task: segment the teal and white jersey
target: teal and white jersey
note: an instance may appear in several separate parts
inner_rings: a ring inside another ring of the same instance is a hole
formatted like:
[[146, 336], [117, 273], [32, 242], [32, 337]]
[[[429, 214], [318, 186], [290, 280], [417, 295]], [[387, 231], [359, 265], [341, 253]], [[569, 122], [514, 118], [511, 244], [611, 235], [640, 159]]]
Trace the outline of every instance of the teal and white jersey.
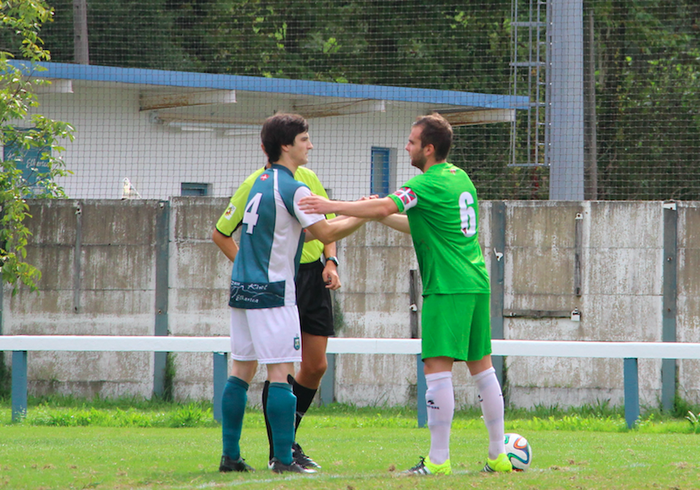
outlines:
[[325, 218], [318, 214], [306, 214], [298, 208], [298, 201], [312, 193], [305, 184], [295, 180], [290, 170], [280, 165], [274, 165], [256, 179], [251, 187], [242, 220], [243, 225], [240, 241], [240, 248], [235, 260], [232, 271], [229, 306], [237, 308], [254, 309], [296, 305], [295, 278], [299, 263], [304, 239], [303, 229]]

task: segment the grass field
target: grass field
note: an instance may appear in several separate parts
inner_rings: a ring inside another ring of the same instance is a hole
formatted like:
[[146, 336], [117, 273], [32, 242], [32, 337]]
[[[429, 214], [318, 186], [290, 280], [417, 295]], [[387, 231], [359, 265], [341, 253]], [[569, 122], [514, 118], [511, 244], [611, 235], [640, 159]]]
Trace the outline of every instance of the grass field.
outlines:
[[544, 416], [529, 414], [507, 420], [506, 430], [523, 434], [530, 441], [534, 454], [532, 467], [528, 472], [505, 475], [481, 475], [486, 449], [486, 431], [476, 413], [458, 413], [453, 429], [451, 458], [455, 474], [448, 477], [400, 477], [399, 472], [413, 465], [429, 448], [429, 430], [417, 428], [415, 411], [395, 409], [358, 409], [341, 405], [309, 411], [299, 432], [299, 441], [308, 453], [324, 467], [315, 476], [275, 475], [266, 469], [267, 443], [262, 415], [256, 409], [248, 412], [242, 440], [243, 455], [257, 471], [251, 474], [219, 474], [220, 430], [211, 420], [211, 409], [203, 404], [140, 407], [85, 405], [58, 406], [50, 403], [30, 408], [28, 419], [18, 424], [9, 423], [9, 406], [0, 403], [0, 489], [184, 489], [197, 488], [390, 490], [394, 489], [517, 488], [540, 489], [570, 488], [689, 489], [700, 488], [699, 434], [688, 420], [645, 421], [636, 429], [628, 431], [619, 415], [588, 415], [556, 413]]

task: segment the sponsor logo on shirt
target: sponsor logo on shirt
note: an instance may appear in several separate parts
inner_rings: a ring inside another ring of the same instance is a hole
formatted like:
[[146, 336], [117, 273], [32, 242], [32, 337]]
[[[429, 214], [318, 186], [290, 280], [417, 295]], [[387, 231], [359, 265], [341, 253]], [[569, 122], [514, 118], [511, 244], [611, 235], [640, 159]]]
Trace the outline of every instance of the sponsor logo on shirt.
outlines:
[[236, 207], [231, 202], [228, 207], [227, 207], [225, 211], [224, 216], [227, 220], [230, 220], [235, 212], [236, 211]]
[[284, 305], [285, 295], [285, 286], [284, 281], [269, 283], [248, 283], [232, 280], [230, 287], [230, 293], [229, 306], [238, 308], [249, 309], [278, 307]]
[[263, 173], [260, 178], [260, 180], [264, 181], [268, 179], [270, 176], [269, 174]]

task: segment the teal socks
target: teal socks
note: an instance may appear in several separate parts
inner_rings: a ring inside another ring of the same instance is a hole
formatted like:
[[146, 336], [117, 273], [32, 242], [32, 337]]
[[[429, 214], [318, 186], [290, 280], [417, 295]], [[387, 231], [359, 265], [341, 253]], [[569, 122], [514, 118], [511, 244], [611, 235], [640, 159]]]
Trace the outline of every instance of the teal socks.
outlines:
[[222, 428], [223, 454], [234, 460], [240, 459], [240, 440], [247, 398], [248, 383], [234, 376], [230, 376], [226, 384], [222, 397]]
[[282, 464], [288, 465], [292, 463], [292, 445], [294, 441], [296, 402], [296, 398], [292, 391], [292, 386], [287, 383], [271, 382], [269, 387], [265, 412], [270, 425], [272, 436], [274, 455]]

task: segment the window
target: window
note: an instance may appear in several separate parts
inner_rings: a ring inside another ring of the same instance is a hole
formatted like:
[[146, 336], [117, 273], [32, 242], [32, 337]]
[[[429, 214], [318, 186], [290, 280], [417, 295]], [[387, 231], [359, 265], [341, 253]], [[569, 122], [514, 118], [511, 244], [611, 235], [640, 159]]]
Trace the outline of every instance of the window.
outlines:
[[207, 183], [181, 183], [181, 196], [209, 196], [211, 191], [211, 184]]
[[14, 160], [16, 163], [16, 168], [22, 172], [22, 176], [30, 190], [29, 195], [36, 195], [41, 194], [44, 190], [42, 186], [38, 184], [41, 175], [49, 172], [48, 164], [43, 154], [50, 151], [50, 147], [46, 146], [44, 147], [24, 149], [13, 143], [3, 146], [3, 160]]
[[371, 184], [370, 193], [378, 195], [380, 197], [384, 197], [388, 195], [392, 184], [394, 170], [395, 168], [395, 157], [396, 151], [389, 148], [375, 147], [371, 147]]

